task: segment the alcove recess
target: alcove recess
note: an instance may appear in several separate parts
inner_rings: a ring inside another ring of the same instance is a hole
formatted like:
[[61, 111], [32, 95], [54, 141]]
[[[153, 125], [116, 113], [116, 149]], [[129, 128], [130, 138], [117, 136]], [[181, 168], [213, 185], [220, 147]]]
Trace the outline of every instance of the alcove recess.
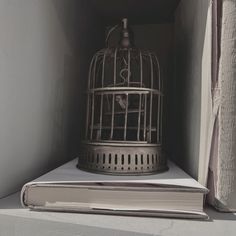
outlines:
[[[165, 151], [170, 159], [175, 160], [189, 173], [197, 179], [200, 166], [199, 156], [204, 157], [201, 147], [205, 140], [200, 138], [207, 124], [203, 122], [203, 94], [211, 78], [211, 53], [208, 48], [211, 43], [211, 24], [209, 14], [211, 0], [80, 0], [52, 0], [42, 1], [32, 0], [30, 1], [2, 1], [0, 5], [2, 10], [1, 33], [1, 45], [3, 49], [0, 53], [1, 93], [2, 108], [0, 124], [1, 128], [1, 137], [0, 184], [0, 198], [20, 189], [25, 182], [31, 180], [79, 155], [81, 144], [84, 138], [86, 110], [86, 93], [89, 64], [94, 53], [105, 46], [104, 42], [106, 33], [110, 27], [119, 23], [122, 18], [127, 17], [133, 30], [137, 47], [155, 51], [160, 61], [164, 83], [164, 96], [163, 143]], [[116, 37], [112, 36], [111, 43], [116, 43]]]
[[[134, 33], [135, 45], [140, 48], [154, 50], [159, 58], [164, 84], [164, 105], [163, 128], [163, 147], [169, 159], [174, 160], [190, 174], [197, 179], [199, 166], [201, 118], [201, 103], [202, 84], [204, 73], [204, 68], [210, 68], [209, 62], [204, 59], [207, 34], [206, 30], [209, 5], [208, 1], [202, 0], [195, 1], [191, 0], [111, 0], [73, 0], [69, 1], [61, 0], [50, 3], [46, 10], [56, 17], [49, 22], [49, 18], [44, 20], [48, 28], [48, 37], [58, 29], [63, 32], [52, 42], [57, 45], [62, 41], [68, 48], [63, 59], [62, 75], [56, 83], [52, 82], [50, 85], [55, 93], [48, 98], [56, 97], [51, 105], [53, 114], [46, 119], [53, 120], [54, 124], [50, 133], [53, 144], [50, 152], [44, 162], [50, 163], [49, 169], [79, 155], [84, 137], [86, 110], [86, 94], [89, 64], [94, 53], [105, 46], [105, 37], [109, 28], [119, 23], [122, 18], [126, 17]], [[62, 49], [58, 48], [49, 51], [54, 61], [60, 59], [56, 55]], [[116, 34], [111, 37], [111, 44], [115, 44], [118, 38]], [[53, 70], [57, 68], [49, 68]]]
[[[91, 13], [88, 21], [93, 23], [87, 26], [87, 19], [83, 19], [83, 26], [88, 32], [81, 38], [86, 41], [88, 50], [83, 52], [87, 55], [78, 55], [79, 59], [86, 58], [84, 70], [84, 75], [80, 77], [76, 88], [79, 99], [79, 106], [74, 114], [75, 121], [73, 129], [77, 123], [77, 129], [80, 133], [72, 138], [74, 145], [83, 139], [83, 125], [85, 121], [85, 96], [81, 94], [86, 90], [86, 85], [87, 79], [86, 75], [91, 57], [97, 50], [105, 47], [104, 40], [107, 30], [111, 27], [119, 23], [122, 18], [127, 17], [134, 33], [135, 45], [140, 48], [149, 49], [155, 51], [159, 58], [161, 66], [164, 85], [164, 107], [163, 130], [163, 147], [169, 158], [175, 161], [194, 177], [198, 177], [199, 150], [200, 142], [201, 96], [202, 65], [206, 26], [208, 6], [207, 1], [167, 0], [152, 0], [146, 1], [142, 0], [138, 1], [132, 0], [117, 0], [113, 1], [105, 0], [91, 0], [86, 3], [87, 10]], [[111, 44], [115, 44], [117, 39], [116, 35], [112, 35]], [[84, 3], [80, 1], [81, 7]]]

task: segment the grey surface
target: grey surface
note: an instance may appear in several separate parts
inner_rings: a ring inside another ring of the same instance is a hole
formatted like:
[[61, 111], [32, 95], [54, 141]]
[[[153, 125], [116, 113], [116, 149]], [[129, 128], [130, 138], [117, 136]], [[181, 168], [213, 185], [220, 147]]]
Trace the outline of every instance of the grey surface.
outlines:
[[64, 213], [42, 212], [31, 211], [27, 209], [21, 209], [19, 198], [19, 192], [6, 198], [0, 200], [0, 236], [25, 236], [38, 235], [42, 236], [47, 235], [60, 236], [69, 235], [67, 236], [81, 235], [85, 236], [90, 235], [138, 235], [174, 235], [197, 235], [214, 235], [216, 236], [221, 235], [234, 236], [236, 233], [236, 214], [224, 213], [219, 213], [208, 207], [206, 210], [210, 217], [210, 221], [187, 220], [160, 218], [111, 216], [103, 215], [81, 214]]
[[64, 30], [58, 19], [57, 14], [51, 1], [42, 1], [30, 0], [14, 1], [0, 0], [0, 91], [1, 111], [0, 127], [1, 131], [0, 136], [0, 196], [6, 195], [20, 187], [25, 181], [42, 173], [53, 167], [67, 158], [66, 151], [65, 136], [67, 136], [66, 122], [67, 124], [68, 82], [65, 77], [72, 78], [73, 68], [71, 68], [70, 75], [66, 63], [73, 58], [72, 48], [64, 33]]
[[30, 235], [39, 236], [49, 235], [62, 236], [76, 236], [74, 235], [83, 236], [93, 235], [100, 236], [111, 235], [130, 236], [137, 235], [144, 236], [149, 234], [140, 233], [132, 232], [121, 230], [116, 230], [103, 228], [99, 227], [95, 227], [84, 225], [67, 223], [55, 222], [44, 220], [38, 220], [40, 219], [35, 220], [27, 218], [21, 217], [4, 216], [0, 215], [0, 221], [1, 221], [0, 225], [1, 229], [0, 230], [0, 236], [5, 235], [9, 236], [13, 235], [32, 236]]

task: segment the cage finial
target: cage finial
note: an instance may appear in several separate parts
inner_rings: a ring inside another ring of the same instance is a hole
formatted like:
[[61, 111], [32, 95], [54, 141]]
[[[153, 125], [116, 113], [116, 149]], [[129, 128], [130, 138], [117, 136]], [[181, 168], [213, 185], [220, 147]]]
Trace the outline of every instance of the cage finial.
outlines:
[[128, 27], [128, 19], [127, 18], [123, 18], [122, 21], [124, 30], [125, 29], [129, 28]]
[[122, 28], [120, 38], [120, 46], [124, 48], [132, 47], [133, 46], [132, 33], [128, 26], [128, 20], [127, 18], [123, 18], [122, 21]]

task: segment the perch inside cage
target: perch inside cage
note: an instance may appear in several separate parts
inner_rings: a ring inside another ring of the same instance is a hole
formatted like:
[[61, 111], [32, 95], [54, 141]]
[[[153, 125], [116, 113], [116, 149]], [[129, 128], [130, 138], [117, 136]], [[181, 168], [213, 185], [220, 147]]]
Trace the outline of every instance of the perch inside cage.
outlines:
[[[134, 46], [131, 32], [127, 23], [127, 19], [122, 19], [122, 25], [114, 27], [110, 32], [116, 28], [121, 28], [121, 33], [120, 40], [117, 47], [111, 47], [107, 44], [107, 48], [98, 51], [93, 57], [89, 69], [87, 99], [87, 111], [85, 140], [83, 148], [83, 153], [79, 158], [78, 167], [85, 170], [104, 173], [129, 175], [136, 174], [146, 174], [164, 170], [166, 169], [166, 160], [162, 152], [162, 121], [163, 99], [162, 84], [160, 67], [158, 59], [154, 52], [139, 49]], [[108, 33], [107, 41], [109, 40], [110, 33]]]

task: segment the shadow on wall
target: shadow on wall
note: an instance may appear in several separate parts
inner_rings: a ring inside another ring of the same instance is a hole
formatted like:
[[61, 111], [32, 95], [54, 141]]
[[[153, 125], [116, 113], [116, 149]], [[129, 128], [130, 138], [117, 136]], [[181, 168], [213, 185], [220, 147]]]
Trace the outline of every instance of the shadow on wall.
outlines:
[[[87, 78], [87, 68], [90, 55], [96, 50], [96, 42], [92, 42], [96, 33], [94, 25], [98, 24], [94, 18], [90, 18], [89, 6], [85, 7], [87, 1], [64, 0], [52, 1], [22, 0], [22, 2], [2, 0], [0, 4], [0, 27], [1, 31], [0, 35], [1, 49], [0, 53], [1, 113], [0, 125], [1, 129], [0, 138], [0, 197], [5, 196], [20, 189], [24, 183], [69, 160], [77, 154], [83, 126], [82, 112], [84, 108], [83, 94]], [[92, 40], [87, 40], [88, 34]]]
[[4, 0], [0, 2], [1, 15], [0, 13], [0, 27], [1, 31], [0, 36], [1, 45], [0, 60], [1, 117], [0, 124], [1, 129], [0, 138], [0, 149], [1, 153], [0, 166], [0, 197], [20, 189], [23, 183], [44, 173], [58, 164], [65, 161], [67, 157], [67, 149], [64, 143], [64, 139], [67, 135], [67, 130], [65, 126], [65, 121], [64, 110], [66, 106], [68, 97], [66, 85], [64, 66], [64, 57], [71, 54], [72, 49], [65, 36], [63, 31], [63, 27], [58, 20], [56, 13], [51, 1], [38, 1], [34, 0], [10, 1]]
[[[103, 33], [104, 29], [102, 26], [100, 18], [96, 14], [91, 6], [89, 1], [80, 0], [80, 1], [72, 0], [74, 1], [54, 0], [53, 3], [55, 7], [59, 20], [63, 26], [66, 35], [72, 46], [73, 50], [72, 55], [66, 57], [64, 62], [65, 70], [64, 78], [68, 85], [68, 89], [69, 97], [67, 107], [67, 111], [68, 120], [67, 118], [66, 128], [68, 132], [68, 136], [64, 138], [68, 149], [68, 158], [71, 159], [75, 158], [80, 152], [80, 144], [84, 137], [84, 131], [86, 108], [86, 95], [87, 83], [89, 64], [93, 54], [103, 45]], [[66, 14], [66, 20], [65, 17], [65, 12]]]

